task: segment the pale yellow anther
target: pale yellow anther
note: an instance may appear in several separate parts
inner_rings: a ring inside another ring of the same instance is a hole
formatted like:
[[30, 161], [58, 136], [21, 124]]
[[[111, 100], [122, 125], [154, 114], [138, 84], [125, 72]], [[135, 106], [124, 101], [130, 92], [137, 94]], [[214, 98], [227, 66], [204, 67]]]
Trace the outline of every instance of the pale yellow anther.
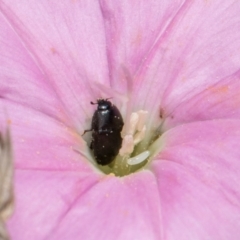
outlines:
[[136, 130], [139, 119], [139, 117], [137, 113], [132, 113], [130, 119], [129, 129], [128, 130], [128, 134], [134, 135], [134, 134]]
[[139, 118], [137, 126], [137, 130], [140, 131], [142, 130], [145, 125], [146, 120], [147, 118], [148, 112], [143, 110], [141, 110], [137, 112]]
[[122, 146], [119, 152], [120, 155], [123, 156], [127, 155], [132, 153], [134, 148], [134, 143], [133, 136], [131, 135], [127, 135], [123, 138], [122, 145]]
[[129, 123], [124, 126], [125, 127], [121, 133], [123, 138], [122, 145], [121, 150], [120, 148], [119, 154], [122, 156], [131, 155], [131, 154], [134, 150], [134, 146], [136, 145], [143, 140], [145, 136], [146, 128], [145, 122], [146, 122], [148, 112], [143, 110], [141, 110], [137, 112], [133, 112], [130, 117]]
[[134, 145], [138, 144], [141, 140], [142, 141], [145, 136], [146, 128], [146, 126], [144, 125], [141, 131], [137, 132], [134, 136]]

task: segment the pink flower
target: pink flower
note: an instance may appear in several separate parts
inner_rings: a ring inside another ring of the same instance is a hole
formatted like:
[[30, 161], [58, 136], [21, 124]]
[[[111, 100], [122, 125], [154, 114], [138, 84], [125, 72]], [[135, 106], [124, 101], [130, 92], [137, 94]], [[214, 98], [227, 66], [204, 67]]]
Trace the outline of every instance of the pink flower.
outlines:
[[[238, 240], [240, 235], [240, 96], [240, 40], [240, 4], [237, 0], [209, 1], [143, 1], [103, 1], [65, 1], [1, 0], [0, 5], [1, 14], [0, 27], [0, 79], [1, 113], [7, 112], [10, 118], [15, 160], [15, 212], [8, 225], [13, 240], [40, 239], [62, 240], [71, 239], [125, 239], [206, 240]], [[140, 152], [147, 149], [151, 154], [146, 165], [128, 175], [119, 177], [101, 172], [96, 164], [92, 163], [89, 148], [81, 136], [84, 130], [89, 128], [95, 107], [88, 103], [100, 97], [112, 97], [112, 101], [121, 109], [125, 123], [127, 122], [126, 99], [131, 98], [131, 111], [148, 111], [145, 139], [135, 148]], [[132, 89], [127, 87], [128, 80], [124, 69], [130, 72], [133, 79]], [[156, 142], [149, 141], [155, 137]]]

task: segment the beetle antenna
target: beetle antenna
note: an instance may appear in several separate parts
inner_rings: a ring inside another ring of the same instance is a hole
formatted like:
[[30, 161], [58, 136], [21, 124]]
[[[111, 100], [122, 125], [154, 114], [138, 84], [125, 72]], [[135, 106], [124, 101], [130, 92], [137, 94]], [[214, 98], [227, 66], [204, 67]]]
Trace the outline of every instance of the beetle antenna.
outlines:
[[91, 101], [90, 104], [94, 105], [99, 103], [95, 103]]

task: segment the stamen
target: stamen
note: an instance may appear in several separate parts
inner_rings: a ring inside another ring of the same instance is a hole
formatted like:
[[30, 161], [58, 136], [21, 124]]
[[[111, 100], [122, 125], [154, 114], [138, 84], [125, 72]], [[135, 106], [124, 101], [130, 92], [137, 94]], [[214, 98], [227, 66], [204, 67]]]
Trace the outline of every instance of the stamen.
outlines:
[[134, 135], [135, 132], [139, 121], [139, 116], [138, 114], [134, 112], [134, 113], [131, 114], [129, 127], [128, 132], [128, 134]]
[[123, 156], [128, 155], [132, 153], [134, 148], [134, 143], [133, 136], [131, 135], [127, 135], [125, 136], [124, 137], [122, 142], [122, 146], [119, 152], [120, 155]]
[[148, 112], [143, 110], [141, 110], [137, 112], [139, 118], [137, 128], [138, 131], [142, 131], [142, 130], [145, 125], [146, 120]]
[[134, 157], [128, 159], [127, 162], [129, 165], [135, 165], [141, 163], [147, 159], [149, 157], [150, 153], [149, 151], [145, 151], [140, 154]]
[[146, 130], [146, 126], [144, 125], [141, 131], [137, 132], [134, 136], [134, 145], [136, 145], [141, 141], [144, 139]]
[[146, 126], [145, 124], [148, 112], [143, 110], [141, 110], [137, 112], [133, 112], [130, 117], [129, 123], [125, 124], [124, 129], [121, 134], [123, 138], [122, 145], [121, 149], [120, 149], [119, 153], [121, 156], [125, 156], [129, 155], [133, 152], [134, 148], [135, 144], [136, 145], [144, 139], [146, 130]]

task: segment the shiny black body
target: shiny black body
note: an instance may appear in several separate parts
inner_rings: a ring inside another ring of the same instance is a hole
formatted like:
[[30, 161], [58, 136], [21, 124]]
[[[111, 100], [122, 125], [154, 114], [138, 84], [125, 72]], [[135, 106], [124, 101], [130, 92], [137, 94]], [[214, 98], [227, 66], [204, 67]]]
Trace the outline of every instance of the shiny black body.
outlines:
[[[110, 101], [103, 99], [99, 99], [96, 104], [98, 104], [97, 110], [95, 112], [92, 119], [92, 139], [90, 147], [93, 151], [94, 156], [98, 164], [102, 165], [106, 165], [112, 162], [117, 155], [122, 144], [122, 140], [121, 133], [123, 126], [123, 120], [121, 115], [117, 107], [113, 105]], [[95, 103], [90, 102], [94, 105]]]

